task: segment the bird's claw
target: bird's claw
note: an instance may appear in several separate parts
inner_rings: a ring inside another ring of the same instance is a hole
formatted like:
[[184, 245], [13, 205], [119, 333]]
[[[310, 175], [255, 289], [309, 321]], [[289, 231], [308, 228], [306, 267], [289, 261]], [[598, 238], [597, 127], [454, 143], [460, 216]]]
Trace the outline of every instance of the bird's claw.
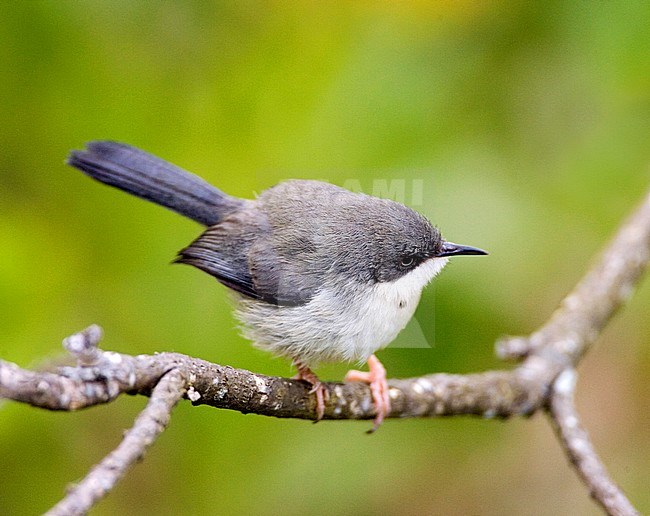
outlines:
[[364, 372], [356, 370], [350, 370], [345, 377], [345, 381], [363, 382], [369, 384], [376, 410], [376, 414], [373, 427], [366, 433], [372, 433], [376, 431], [390, 412], [390, 404], [389, 389], [386, 377], [386, 371], [384, 367], [374, 354], [368, 360], [369, 372]]
[[324, 417], [325, 409], [325, 403], [329, 400], [330, 396], [329, 390], [325, 386], [311, 369], [296, 362], [296, 364], [298, 371], [294, 378], [295, 379], [306, 381], [312, 385], [312, 387], [308, 393], [316, 395], [316, 418], [315, 423], [319, 421]]

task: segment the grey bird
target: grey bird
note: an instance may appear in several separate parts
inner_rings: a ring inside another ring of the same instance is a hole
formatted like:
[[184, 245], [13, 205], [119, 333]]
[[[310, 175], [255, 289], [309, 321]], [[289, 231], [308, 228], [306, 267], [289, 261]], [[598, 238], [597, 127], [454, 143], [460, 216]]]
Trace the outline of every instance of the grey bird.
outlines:
[[345, 380], [366, 382], [370, 385], [376, 410], [373, 431], [391, 411], [385, 369], [373, 353], [388, 345], [410, 320], [417, 306], [423, 289], [446, 264], [450, 256], [487, 254], [484, 250], [445, 241], [437, 228], [417, 212], [397, 202], [352, 192], [324, 182], [309, 180], [288, 180], [264, 191], [253, 201], [229, 196], [200, 178], [157, 157], [128, 145], [110, 141], [95, 141], [87, 144], [86, 150], [72, 152], [67, 163], [97, 180], [168, 208], [208, 227], [197, 239], [179, 253], [176, 261], [191, 265], [213, 276], [235, 293], [237, 316], [242, 323], [244, 335], [260, 348], [290, 359], [297, 368], [297, 377], [309, 383], [316, 398], [317, 420], [323, 418], [328, 391], [312, 370], [318, 363], [336, 361], [368, 363], [369, 372], [349, 371]]

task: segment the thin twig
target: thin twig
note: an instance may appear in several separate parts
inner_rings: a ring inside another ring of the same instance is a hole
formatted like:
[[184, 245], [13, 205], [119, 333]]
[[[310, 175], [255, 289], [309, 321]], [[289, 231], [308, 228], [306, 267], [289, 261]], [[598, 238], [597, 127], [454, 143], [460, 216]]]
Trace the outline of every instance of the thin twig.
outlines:
[[548, 321], [529, 337], [506, 338], [497, 342], [497, 354], [504, 359], [518, 359], [535, 352], [548, 358], [559, 359], [559, 365], [575, 366], [622, 304], [630, 298], [650, 259], [650, 191], [641, 204], [621, 226], [613, 238], [587, 273], [564, 299]]
[[581, 424], [574, 403], [574, 396], [577, 374], [574, 369], [566, 369], [557, 379], [554, 384], [548, 407], [548, 412], [557, 436], [562, 444], [567, 455], [583, 481], [587, 486], [593, 499], [602, 506], [608, 514], [616, 516], [631, 516], [639, 514], [632, 505], [618, 486], [612, 481], [594, 449], [587, 432]]
[[146, 407], [138, 416], [133, 427], [126, 432], [123, 439], [116, 449], [107, 455], [100, 463], [93, 467], [87, 476], [80, 482], [69, 489], [67, 495], [46, 514], [53, 516], [83, 515], [108, 493], [136, 461], [142, 458], [145, 452], [168, 425], [173, 408], [185, 393], [185, 381], [181, 373], [175, 370], [163, 376], [151, 393], [151, 397]]

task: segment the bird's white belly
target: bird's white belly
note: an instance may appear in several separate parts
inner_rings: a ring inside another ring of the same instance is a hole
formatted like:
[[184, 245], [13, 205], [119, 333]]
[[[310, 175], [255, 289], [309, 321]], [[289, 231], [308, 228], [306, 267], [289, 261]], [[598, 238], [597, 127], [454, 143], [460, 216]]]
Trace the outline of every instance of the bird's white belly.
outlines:
[[277, 306], [243, 299], [237, 314], [244, 325], [243, 333], [259, 347], [280, 355], [299, 360], [304, 364], [312, 366], [319, 362], [342, 361], [365, 361], [376, 351], [388, 345], [406, 325], [415, 312], [424, 286], [442, 269], [447, 262], [446, 258], [429, 260], [396, 281], [377, 283], [367, 286], [350, 284], [326, 286], [305, 305], [293, 307]]

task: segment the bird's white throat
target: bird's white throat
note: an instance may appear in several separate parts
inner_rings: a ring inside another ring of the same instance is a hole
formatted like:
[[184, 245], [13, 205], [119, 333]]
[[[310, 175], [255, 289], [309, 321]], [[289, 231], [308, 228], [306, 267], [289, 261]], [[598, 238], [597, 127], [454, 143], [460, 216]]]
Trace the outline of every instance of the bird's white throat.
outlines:
[[437, 275], [448, 262], [448, 258], [434, 258], [425, 262], [404, 276], [395, 281], [375, 284], [365, 303], [365, 316], [361, 322], [365, 327], [363, 333], [366, 337], [360, 340], [358, 344], [367, 349], [359, 350], [359, 355], [371, 354], [391, 343], [413, 316], [419, 302], [423, 288]]
[[444, 268], [448, 261], [448, 258], [434, 258], [426, 261], [402, 277], [392, 282], [380, 283], [375, 285], [377, 291], [391, 301], [395, 299], [406, 302], [414, 299], [416, 306], [423, 288]]

